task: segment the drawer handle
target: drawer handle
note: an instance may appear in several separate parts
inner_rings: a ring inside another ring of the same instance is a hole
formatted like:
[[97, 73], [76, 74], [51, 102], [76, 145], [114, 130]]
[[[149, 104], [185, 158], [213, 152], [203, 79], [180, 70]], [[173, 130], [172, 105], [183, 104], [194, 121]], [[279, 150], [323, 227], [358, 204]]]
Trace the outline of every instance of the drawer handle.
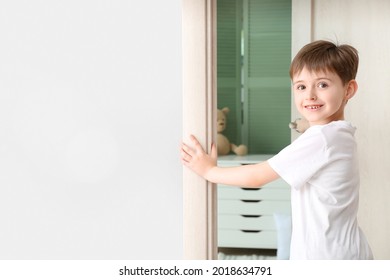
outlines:
[[259, 191], [262, 189], [260, 188], [241, 188], [242, 190], [249, 191]]
[[263, 215], [241, 215], [242, 217], [247, 218], [259, 218]]
[[247, 233], [258, 233], [262, 231], [260, 230], [241, 230], [242, 232]]
[[258, 203], [262, 201], [263, 200], [241, 200], [242, 202], [247, 203]]

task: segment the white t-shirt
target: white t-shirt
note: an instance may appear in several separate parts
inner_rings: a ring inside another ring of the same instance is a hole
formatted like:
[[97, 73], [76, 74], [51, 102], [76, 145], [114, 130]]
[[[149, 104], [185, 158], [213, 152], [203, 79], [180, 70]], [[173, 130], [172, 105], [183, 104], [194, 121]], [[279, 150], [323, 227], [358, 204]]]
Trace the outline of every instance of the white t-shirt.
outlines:
[[270, 165], [291, 187], [292, 223], [293, 228], [291, 242], [290, 259], [373, 259], [370, 247], [358, 225], [357, 218], [359, 199], [359, 175], [356, 143], [354, 138], [355, 128], [349, 123], [345, 121], [337, 121], [324, 125], [312, 126], [296, 140], [268, 161]]

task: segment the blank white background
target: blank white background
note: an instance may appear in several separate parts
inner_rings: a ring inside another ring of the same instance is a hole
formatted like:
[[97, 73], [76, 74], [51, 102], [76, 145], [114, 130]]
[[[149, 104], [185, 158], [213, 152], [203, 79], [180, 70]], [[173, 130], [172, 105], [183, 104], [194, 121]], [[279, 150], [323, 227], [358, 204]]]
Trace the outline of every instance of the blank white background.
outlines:
[[181, 1], [84, 0], [52, 1], [0, 0], [0, 259], [182, 259], [182, 211], [181, 168], [178, 152], [181, 134]]

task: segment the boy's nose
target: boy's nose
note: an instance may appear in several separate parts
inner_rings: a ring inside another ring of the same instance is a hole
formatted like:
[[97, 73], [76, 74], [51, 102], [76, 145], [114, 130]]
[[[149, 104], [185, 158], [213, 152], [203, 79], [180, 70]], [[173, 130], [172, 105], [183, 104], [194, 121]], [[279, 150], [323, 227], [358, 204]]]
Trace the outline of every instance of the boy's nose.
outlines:
[[316, 100], [317, 98], [314, 90], [312, 89], [307, 91], [306, 99], [309, 100]]
[[316, 97], [313, 95], [309, 95], [307, 98], [307, 100], [316, 100]]

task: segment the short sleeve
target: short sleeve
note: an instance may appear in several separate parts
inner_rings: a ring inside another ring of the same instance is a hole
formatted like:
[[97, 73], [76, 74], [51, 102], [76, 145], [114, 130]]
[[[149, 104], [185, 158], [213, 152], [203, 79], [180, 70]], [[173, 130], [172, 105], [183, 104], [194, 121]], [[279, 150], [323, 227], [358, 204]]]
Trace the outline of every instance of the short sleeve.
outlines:
[[316, 129], [316, 127], [313, 127], [308, 130], [296, 140], [276, 155], [268, 160], [270, 165], [279, 176], [285, 180], [288, 184], [296, 189], [300, 188], [328, 162], [328, 151], [325, 139], [320, 129]]

